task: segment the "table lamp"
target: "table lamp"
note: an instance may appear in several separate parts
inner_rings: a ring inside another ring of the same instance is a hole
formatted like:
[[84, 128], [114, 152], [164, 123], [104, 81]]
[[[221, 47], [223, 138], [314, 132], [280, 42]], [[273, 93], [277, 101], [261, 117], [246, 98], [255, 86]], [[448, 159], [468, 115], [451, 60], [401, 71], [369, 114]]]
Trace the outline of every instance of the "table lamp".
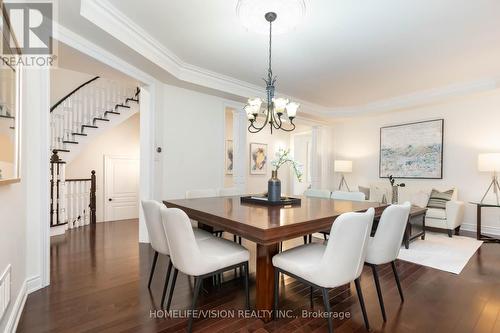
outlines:
[[341, 190], [344, 184], [349, 192], [350, 190], [345, 177], [344, 173], [351, 173], [352, 171], [352, 161], [346, 160], [335, 160], [334, 163], [334, 171], [337, 172], [341, 173], [341, 180], [339, 184], [338, 190]]
[[497, 172], [500, 171], [500, 153], [486, 153], [478, 155], [478, 170], [481, 172], [492, 172], [492, 180], [487, 190], [481, 200], [481, 204], [482, 204], [490, 190], [491, 190], [493, 186], [493, 192], [495, 193], [497, 206], [499, 203], [499, 196], [500, 186], [498, 180]]

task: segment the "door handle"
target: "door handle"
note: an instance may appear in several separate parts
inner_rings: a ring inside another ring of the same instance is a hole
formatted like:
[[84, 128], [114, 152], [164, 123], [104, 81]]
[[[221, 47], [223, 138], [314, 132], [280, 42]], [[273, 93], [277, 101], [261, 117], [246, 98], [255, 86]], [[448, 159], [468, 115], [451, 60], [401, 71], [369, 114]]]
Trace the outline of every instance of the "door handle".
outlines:
[[110, 198], [107, 200], [111, 202], [111, 201], [114, 199]]

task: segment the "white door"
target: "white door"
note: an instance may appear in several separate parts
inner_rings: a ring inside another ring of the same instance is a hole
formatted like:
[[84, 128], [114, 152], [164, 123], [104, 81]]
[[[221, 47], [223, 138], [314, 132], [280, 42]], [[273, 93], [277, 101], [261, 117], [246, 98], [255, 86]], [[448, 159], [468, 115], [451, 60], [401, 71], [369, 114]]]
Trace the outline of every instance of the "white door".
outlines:
[[139, 214], [139, 161], [137, 158], [124, 156], [105, 156], [104, 167], [105, 171], [104, 186], [104, 221], [112, 221], [138, 218]]

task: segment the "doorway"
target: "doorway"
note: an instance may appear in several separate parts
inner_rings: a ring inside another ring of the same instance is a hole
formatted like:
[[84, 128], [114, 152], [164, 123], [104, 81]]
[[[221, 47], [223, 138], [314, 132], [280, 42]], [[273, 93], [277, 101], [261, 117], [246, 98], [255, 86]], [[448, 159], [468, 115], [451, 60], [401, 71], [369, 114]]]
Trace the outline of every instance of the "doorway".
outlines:
[[131, 156], [116, 156], [106, 155], [104, 159], [104, 221], [112, 221], [132, 219], [137, 219], [139, 216], [139, 162], [138, 158]]

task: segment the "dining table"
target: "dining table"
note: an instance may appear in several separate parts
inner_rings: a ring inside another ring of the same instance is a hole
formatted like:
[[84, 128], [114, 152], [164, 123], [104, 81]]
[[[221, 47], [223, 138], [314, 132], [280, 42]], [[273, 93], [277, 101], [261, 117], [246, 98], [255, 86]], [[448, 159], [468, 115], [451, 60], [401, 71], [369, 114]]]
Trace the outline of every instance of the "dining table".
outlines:
[[387, 204], [365, 201], [336, 200], [321, 198], [301, 197], [301, 204], [284, 206], [268, 206], [261, 204], [241, 202], [241, 196], [233, 196], [229, 197], [218, 197], [187, 199], [164, 200], [163, 203], [169, 208], [178, 208], [182, 210], [193, 220], [199, 221], [199, 227], [209, 230], [213, 228], [220, 229], [256, 243], [256, 282], [255, 309], [263, 314], [263, 321], [271, 320], [274, 292], [274, 269], [271, 258], [279, 252], [281, 242], [315, 233], [321, 231], [329, 230], [337, 217], [344, 213], [353, 212], [362, 212], [372, 207], [375, 209], [375, 218], [380, 217]]

